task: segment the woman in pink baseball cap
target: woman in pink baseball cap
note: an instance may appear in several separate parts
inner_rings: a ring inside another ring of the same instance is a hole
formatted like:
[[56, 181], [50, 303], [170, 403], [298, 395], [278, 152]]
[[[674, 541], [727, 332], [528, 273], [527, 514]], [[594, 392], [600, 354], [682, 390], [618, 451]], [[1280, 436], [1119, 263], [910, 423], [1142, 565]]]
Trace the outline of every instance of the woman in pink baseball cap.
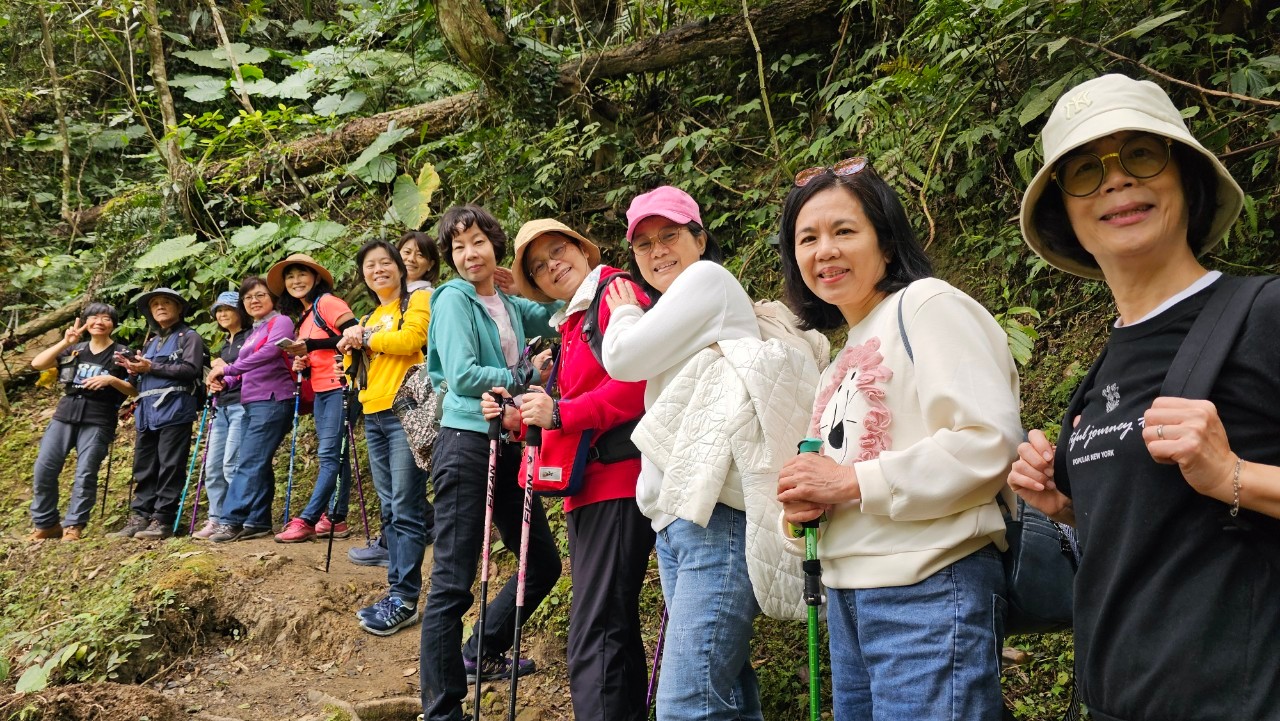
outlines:
[[[704, 526], [690, 513], [672, 514], [661, 493], [672, 480], [644, 455], [635, 500], [657, 533], [656, 549], [670, 621], [657, 697], [658, 721], [762, 719], [757, 683], [750, 661], [752, 623], [759, 610], [748, 573], [745, 536], [746, 518], [741, 478], [730, 472], [716, 484], [685, 485], [687, 500], [715, 506]], [[663, 186], [634, 198], [627, 212], [632, 271], [651, 298], [658, 299], [649, 311], [643, 311], [630, 284], [611, 284], [605, 298], [613, 315], [605, 336], [603, 360], [610, 377], [624, 381], [646, 381], [645, 406], [648, 410], [694, 356], [719, 341], [761, 337], [751, 300], [736, 278], [720, 264], [722, 251], [703, 225], [698, 204], [689, 194], [675, 187]]]

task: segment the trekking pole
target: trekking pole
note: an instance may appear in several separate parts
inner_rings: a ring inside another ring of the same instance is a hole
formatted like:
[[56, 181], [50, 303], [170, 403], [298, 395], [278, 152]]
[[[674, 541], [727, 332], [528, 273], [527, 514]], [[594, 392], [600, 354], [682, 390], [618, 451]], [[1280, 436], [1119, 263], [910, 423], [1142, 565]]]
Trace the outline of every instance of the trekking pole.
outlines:
[[332, 519], [335, 509], [340, 487], [341, 462], [348, 460], [350, 454], [355, 448], [347, 442], [351, 437], [351, 431], [349, 413], [350, 390], [344, 376], [342, 394], [342, 417], [346, 432], [342, 437], [340, 451], [340, 464], [339, 475], [328, 507], [329, 521], [329, 528], [325, 564], [325, 573], [329, 573], [336, 522]]
[[534, 496], [534, 480], [536, 459], [540, 456], [541, 436], [542, 430], [539, 426], [530, 425], [526, 434], [526, 443], [528, 450], [525, 481], [515, 609], [515, 626], [512, 657], [510, 695], [508, 721], [516, 721], [517, 689], [521, 656], [520, 651], [525, 589], [528, 560], [528, 549], [531, 526], [531, 515]]
[[[206, 442], [199, 462], [200, 467], [188, 535], [194, 534], [199, 510], [200, 500], [207, 469], [206, 464], [210, 443]], [[211, 429], [216, 419], [218, 410], [216, 404], [216, 396], [211, 397], [212, 409], [205, 432], [207, 437], [211, 437]]]
[[648, 715], [647, 711], [652, 709], [659, 674], [660, 662], [664, 647], [665, 635], [669, 617], [665, 603], [661, 613], [659, 630], [654, 655], [652, 668], [646, 696], [646, 719]]
[[294, 394], [294, 407], [292, 424], [291, 443], [284, 515], [282, 523], [287, 524], [290, 518], [290, 504], [296, 446], [296, 440], [299, 416], [300, 400], [300, 392], [303, 374], [300, 370], [296, 375]]
[[172, 531], [176, 534], [180, 524], [180, 520], [183, 514], [190, 481], [198, 457], [206, 423], [212, 402], [211, 397], [205, 401], [195, 441], [195, 448], [192, 452], [187, 474], [180, 500]]
[[[346, 420], [349, 445], [349, 464], [351, 468], [351, 478], [356, 485], [358, 498], [361, 511], [362, 521], [367, 542], [372, 539], [367, 513], [367, 509], [363, 487], [358, 450], [356, 443], [354, 425], [349, 416], [349, 411], [344, 411], [344, 416]], [[358, 386], [350, 391], [358, 394], [359, 390]], [[348, 401], [344, 395], [344, 404]], [[344, 390], [346, 386], [344, 381]]]
[[483, 672], [483, 646], [486, 617], [491, 537], [497, 469], [500, 450], [500, 441], [503, 418], [507, 400], [490, 392], [489, 396], [499, 404], [499, 414], [490, 420], [488, 432], [489, 444], [489, 454], [485, 514], [484, 518], [480, 580], [479, 618], [475, 630], [477, 636], [475, 698], [474, 703], [474, 718], [479, 721], [481, 709], [481, 676]]
[[[821, 565], [817, 553], [817, 535], [821, 518], [802, 523], [805, 542], [805, 559], [803, 563], [804, 581], [804, 599], [807, 606], [809, 689], [810, 705], [810, 721], [820, 721], [820, 685], [818, 635], [819, 609], [823, 601], [823, 594]], [[799, 443], [798, 452], [803, 453], [818, 453], [821, 449], [822, 441], [818, 439], [806, 438]]]

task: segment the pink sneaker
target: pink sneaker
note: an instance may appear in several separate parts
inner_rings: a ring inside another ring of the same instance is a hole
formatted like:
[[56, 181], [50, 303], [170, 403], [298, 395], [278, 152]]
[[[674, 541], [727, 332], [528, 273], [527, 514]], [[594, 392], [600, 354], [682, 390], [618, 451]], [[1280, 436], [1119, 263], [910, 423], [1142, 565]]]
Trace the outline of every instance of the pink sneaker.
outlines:
[[316, 534], [316, 528], [301, 518], [294, 518], [290, 520], [281, 533], [275, 535], [275, 541], [279, 543], [291, 543], [304, 542], [313, 538]]
[[217, 525], [212, 519], [209, 519], [201, 529], [191, 534], [193, 539], [208, 540], [211, 535], [215, 532]]
[[[321, 537], [328, 537], [330, 530], [330, 519], [323, 513], [315, 527], [315, 535]], [[349, 526], [345, 521], [340, 521], [333, 526], [333, 534], [334, 538], [344, 539], [349, 537], [351, 533]]]

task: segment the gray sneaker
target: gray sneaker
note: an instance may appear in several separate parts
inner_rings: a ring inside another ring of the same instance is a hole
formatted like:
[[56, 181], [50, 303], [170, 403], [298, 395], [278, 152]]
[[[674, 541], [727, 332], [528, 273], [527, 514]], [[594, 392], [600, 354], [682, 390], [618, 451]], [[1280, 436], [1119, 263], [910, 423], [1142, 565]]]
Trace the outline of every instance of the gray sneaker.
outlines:
[[122, 538], [132, 538], [138, 533], [147, 529], [150, 521], [145, 517], [137, 514], [131, 514], [125, 526], [120, 530], [107, 534], [109, 537]]
[[137, 540], [163, 540], [173, 536], [173, 528], [168, 524], [162, 524], [157, 520], [153, 519], [145, 530], [138, 531], [133, 537]]
[[387, 567], [389, 563], [389, 553], [386, 547], [381, 545], [382, 537], [381, 536], [367, 542], [366, 547], [354, 547], [348, 550], [348, 557], [351, 562], [357, 565], [368, 566], [378, 566]]

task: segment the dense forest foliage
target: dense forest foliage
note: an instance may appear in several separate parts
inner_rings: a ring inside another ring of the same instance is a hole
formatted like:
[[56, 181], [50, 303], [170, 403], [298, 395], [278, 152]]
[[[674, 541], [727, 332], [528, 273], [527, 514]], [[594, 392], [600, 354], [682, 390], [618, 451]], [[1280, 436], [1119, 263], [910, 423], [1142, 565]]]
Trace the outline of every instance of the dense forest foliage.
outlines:
[[[1246, 193], [1245, 212], [1209, 263], [1224, 270], [1271, 272], [1280, 256], [1280, 3], [1275, 0], [541, 0], [0, 0], [0, 305], [4, 310], [5, 383], [22, 378], [24, 343], [57, 326], [90, 298], [126, 307], [146, 288], [171, 285], [207, 308], [214, 295], [295, 250], [310, 253], [340, 276], [340, 290], [362, 310], [353, 252], [365, 240], [433, 226], [441, 210], [455, 202], [482, 202], [514, 232], [523, 220], [554, 215], [599, 241], [609, 262], [625, 263], [623, 211], [632, 196], [662, 183], [680, 185], [701, 201], [710, 228], [731, 253], [728, 264], [755, 297], [778, 297], [780, 280], [774, 246], [779, 208], [797, 170], [864, 154], [898, 190], [941, 275], [979, 298], [1004, 325], [1023, 374], [1026, 425], [1050, 427], [1104, 333], [1109, 304], [1105, 288], [1050, 269], [1024, 246], [1016, 221], [1020, 197], [1041, 156], [1037, 138], [1047, 112], [1065, 88], [1103, 72], [1117, 71], [1156, 81], [1172, 95], [1198, 138], [1222, 157]], [[142, 321], [132, 310], [120, 334], [140, 341]], [[213, 325], [206, 310], [195, 311], [196, 325], [212, 339]]]

